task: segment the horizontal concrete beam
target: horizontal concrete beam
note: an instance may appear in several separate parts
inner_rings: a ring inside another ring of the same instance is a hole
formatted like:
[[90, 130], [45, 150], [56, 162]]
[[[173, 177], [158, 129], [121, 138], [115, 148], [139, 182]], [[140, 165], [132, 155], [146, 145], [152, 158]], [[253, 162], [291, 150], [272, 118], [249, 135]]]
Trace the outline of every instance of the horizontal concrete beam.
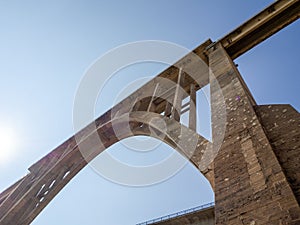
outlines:
[[300, 12], [300, 4], [299, 0], [280, 0], [275, 2], [259, 13], [228, 34], [224, 37], [219, 40], [233, 60], [243, 54], [269, 37], [280, 30], [299, 18]]

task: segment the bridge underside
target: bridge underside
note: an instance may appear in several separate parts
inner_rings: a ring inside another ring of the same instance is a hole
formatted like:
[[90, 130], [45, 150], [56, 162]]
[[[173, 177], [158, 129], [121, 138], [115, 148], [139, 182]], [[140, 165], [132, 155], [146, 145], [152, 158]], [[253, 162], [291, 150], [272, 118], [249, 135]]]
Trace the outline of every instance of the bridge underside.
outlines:
[[[30, 173], [0, 194], [0, 225], [25, 225], [30, 223], [74, 176], [89, 162], [108, 147], [124, 138], [134, 135], [150, 135], [163, 141], [177, 150], [191, 161], [209, 180], [215, 192], [215, 224], [288, 224], [293, 225], [300, 224], [299, 190], [300, 184], [299, 168], [300, 134], [300, 125], [299, 114], [288, 105], [266, 106], [257, 106], [252, 96], [232, 60], [299, 17], [299, 0], [281, 0], [276, 2], [239, 28], [216, 43], [207, 41], [142, 87], [50, 153], [29, 168]], [[210, 83], [211, 99], [212, 130], [213, 144], [195, 132], [195, 92]], [[180, 119], [183, 110], [182, 99], [189, 97], [190, 122], [188, 127], [181, 124]], [[167, 130], [160, 126], [161, 122], [166, 124]], [[144, 99], [140, 96], [153, 96]], [[79, 151], [82, 146], [86, 151]]]
[[[283, 172], [289, 184], [298, 203], [300, 203], [300, 174], [299, 169], [300, 165], [300, 115], [291, 105], [256, 105], [254, 108], [262, 127], [266, 134]], [[165, 225], [177, 225], [181, 224], [190, 225], [214, 225], [216, 217], [215, 216], [214, 209], [213, 207], [206, 210], [190, 213], [159, 222], [150, 224]], [[297, 214], [297, 207], [294, 209], [290, 209], [291, 215], [295, 220], [292, 224], [299, 224], [299, 214]], [[253, 224], [276, 224], [281, 221], [277, 217], [273, 222], [270, 220], [266, 223], [262, 223], [253, 216], [253, 221], [258, 222]], [[241, 217], [241, 222], [246, 219], [245, 214], [241, 213], [237, 216]], [[279, 185], [277, 182], [277, 186], [273, 187], [279, 192], [281, 192]], [[229, 218], [232, 214], [231, 211], [227, 211], [227, 215]], [[277, 202], [272, 205], [276, 209]], [[272, 210], [270, 214], [276, 215]], [[286, 193], [281, 193], [284, 197]], [[262, 208], [258, 208], [259, 212]], [[260, 201], [260, 198], [256, 199]]]

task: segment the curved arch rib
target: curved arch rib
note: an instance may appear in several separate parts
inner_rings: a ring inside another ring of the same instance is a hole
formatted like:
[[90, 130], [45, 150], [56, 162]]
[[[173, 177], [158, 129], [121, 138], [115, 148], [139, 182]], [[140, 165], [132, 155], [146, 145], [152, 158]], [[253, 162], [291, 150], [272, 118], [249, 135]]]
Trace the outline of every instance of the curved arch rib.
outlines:
[[[30, 173], [20, 180], [19, 182], [12, 186], [10, 193], [2, 197], [5, 198], [0, 206], [0, 224], [6, 225], [10, 224], [23, 225], [30, 224], [33, 220], [49, 203], [72, 178], [93, 159], [107, 148], [121, 140], [128, 137], [138, 135], [145, 135], [154, 137], [166, 143], [177, 150], [186, 157], [197, 167], [198, 167], [204, 151], [210, 143], [210, 142], [193, 131], [173, 119], [168, 118], [152, 112], [131, 112], [97, 126], [96, 130], [92, 130], [88, 127], [86, 128], [87, 132], [83, 135], [80, 143], [76, 142], [74, 135], [61, 146], [51, 152], [38, 162], [29, 168]], [[79, 147], [82, 143], [85, 146], [92, 146], [91, 150], [87, 153], [87, 157], [83, 157]], [[93, 138], [100, 137], [103, 144], [102, 146], [94, 146]], [[162, 121], [166, 124], [165, 129], [161, 125]], [[117, 129], [118, 135], [115, 135], [114, 129]], [[131, 129], [126, 129], [128, 123]], [[186, 146], [193, 142], [193, 146]], [[194, 141], [190, 141], [193, 137]]]

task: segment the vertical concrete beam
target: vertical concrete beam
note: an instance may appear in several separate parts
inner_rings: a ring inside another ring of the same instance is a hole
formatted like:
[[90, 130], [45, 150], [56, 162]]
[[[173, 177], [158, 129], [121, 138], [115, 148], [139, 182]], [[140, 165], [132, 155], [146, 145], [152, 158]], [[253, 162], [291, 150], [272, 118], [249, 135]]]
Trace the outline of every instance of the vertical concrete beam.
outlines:
[[196, 109], [196, 93], [195, 86], [196, 85], [192, 84], [190, 86], [190, 102], [189, 121], [189, 128], [195, 131], [196, 131], [197, 118]]
[[182, 69], [180, 67], [178, 77], [176, 89], [174, 98], [173, 103], [172, 117], [177, 121], [180, 121], [181, 111], [182, 106], [183, 90], [184, 76], [185, 78], [183, 71], [182, 73]]
[[[217, 225], [246, 224], [300, 224], [300, 209], [292, 190], [274, 153], [272, 147], [254, 110], [252, 97], [245, 86], [239, 73], [231, 59], [226, 52], [221, 44], [217, 44], [208, 51], [209, 65], [215, 79], [210, 76], [211, 88], [212, 132], [214, 142], [218, 137], [218, 123], [215, 122], [221, 117], [226, 117], [226, 129], [223, 143], [214, 161], [215, 187], [215, 212]], [[222, 93], [225, 102], [226, 114], [220, 115], [221, 108], [220, 99]]]

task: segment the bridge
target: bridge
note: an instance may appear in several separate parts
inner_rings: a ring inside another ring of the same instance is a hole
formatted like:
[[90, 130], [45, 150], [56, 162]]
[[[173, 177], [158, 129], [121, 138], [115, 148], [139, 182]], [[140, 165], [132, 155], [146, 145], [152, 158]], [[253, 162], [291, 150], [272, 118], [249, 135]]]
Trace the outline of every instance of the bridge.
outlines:
[[214, 203], [208, 203], [203, 205], [178, 212], [158, 218], [141, 223], [135, 225], [140, 225], [161, 224], [172, 224], [173, 221], [180, 222], [180, 224], [187, 224], [190, 222], [188, 217], [190, 217], [191, 216], [194, 223], [196, 222], [207, 225], [214, 224]]
[[[127, 137], [139, 135], [153, 136], [174, 148], [189, 160], [209, 181], [215, 193], [215, 224], [300, 224], [300, 182], [299, 169], [300, 153], [299, 129], [300, 119], [299, 113], [288, 105], [273, 105], [261, 106], [257, 105], [234, 63], [233, 60], [299, 18], [300, 10], [299, 0], [279, 0], [274, 3], [230, 33], [216, 42], [208, 40], [101, 116], [34, 164], [29, 167], [29, 173], [0, 194], [0, 224], [7, 225], [11, 224], [22, 225], [30, 224], [70, 180], [93, 159], [110, 146]], [[210, 83], [212, 124], [212, 143], [196, 132], [196, 92]], [[189, 110], [189, 126], [181, 124], [181, 115]], [[188, 103], [183, 104], [183, 100], [189, 98]]]

